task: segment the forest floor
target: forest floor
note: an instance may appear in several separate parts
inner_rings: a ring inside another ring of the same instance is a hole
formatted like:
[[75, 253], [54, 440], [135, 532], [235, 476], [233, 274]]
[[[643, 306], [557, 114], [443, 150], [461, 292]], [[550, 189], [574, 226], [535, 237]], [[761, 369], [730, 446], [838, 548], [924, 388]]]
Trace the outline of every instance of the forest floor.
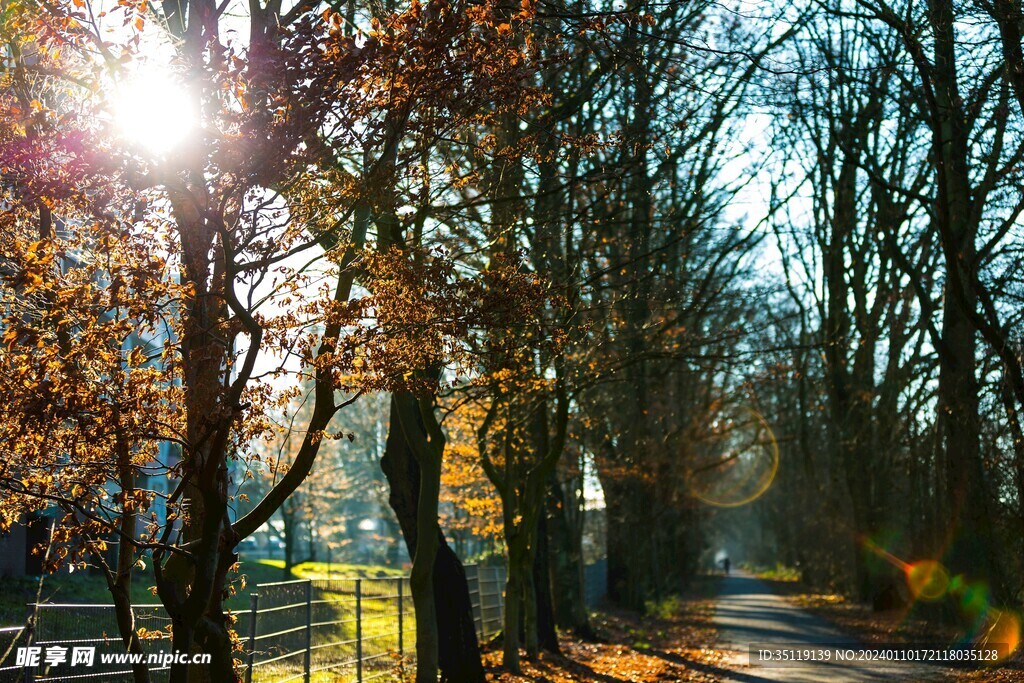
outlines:
[[[849, 600], [840, 595], [811, 589], [795, 581], [777, 580], [766, 580], [772, 591], [782, 596], [795, 607], [808, 612], [834, 625], [843, 632], [851, 634], [861, 643], [941, 643], [956, 642], [958, 634], [954, 628], [939, 625], [918, 614], [899, 609], [876, 612], [869, 606]], [[945, 680], [960, 683], [1024, 683], [1024, 652], [1019, 651], [999, 666], [971, 671], [947, 670]]]
[[522, 660], [523, 675], [517, 676], [501, 671], [501, 647], [489, 649], [484, 655], [490, 681], [501, 683], [539, 682], [552, 683], [666, 683], [675, 681], [709, 683], [721, 680], [726, 671], [721, 667], [725, 654], [715, 648], [715, 631], [712, 625], [715, 578], [699, 577], [692, 592], [682, 599], [672, 600], [651, 607], [646, 615], [625, 611], [611, 610], [595, 614], [591, 622], [599, 639], [593, 642], [563, 636], [560, 640], [562, 655], [542, 654], [537, 661]]

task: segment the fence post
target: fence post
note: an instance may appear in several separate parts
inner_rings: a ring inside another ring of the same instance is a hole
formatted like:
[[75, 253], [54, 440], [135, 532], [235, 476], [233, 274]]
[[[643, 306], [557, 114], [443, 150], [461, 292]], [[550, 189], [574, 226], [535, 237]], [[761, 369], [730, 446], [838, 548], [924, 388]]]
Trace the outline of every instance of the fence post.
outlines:
[[490, 580], [488, 576], [490, 568], [486, 566], [478, 566], [476, 567], [477, 581], [478, 603], [477, 613], [475, 616], [481, 641], [486, 640], [489, 634], [489, 625], [490, 593], [488, 589], [490, 585]]
[[253, 674], [255, 650], [255, 643], [257, 631], [258, 597], [259, 599], [259, 593], [250, 593], [250, 622], [248, 646], [246, 678], [246, 683], [251, 683]]
[[400, 576], [397, 580], [398, 591], [397, 595], [398, 621], [398, 653], [400, 657], [404, 655], [404, 646], [403, 621], [404, 617], [403, 612], [403, 592], [404, 578]]
[[361, 579], [356, 578], [355, 583], [356, 613], [356, 663], [357, 683], [362, 683], [363, 679], [363, 662], [362, 629]]
[[499, 615], [499, 625], [503, 627], [505, 615], [505, 604], [507, 581], [507, 572], [503, 566], [496, 568], [495, 569], [496, 597]]
[[502, 572], [500, 568], [494, 567], [493, 596], [493, 602], [499, 616], [495, 623], [494, 629], [496, 631], [502, 628], [504, 620], [502, 611], [503, 597], [503, 585]]
[[304, 683], [310, 683], [311, 670], [312, 632], [312, 580], [308, 580], [305, 587], [306, 593], [306, 644], [304, 658]]
[[[483, 633], [481, 627], [482, 622], [481, 618], [482, 610], [479, 571], [479, 565], [465, 565], [464, 568], [468, 591], [470, 595], [471, 609], [474, 625], [478, 638], [483, 638]], [[476, 602], [473, 601], [474, 592], [476, 596]]]

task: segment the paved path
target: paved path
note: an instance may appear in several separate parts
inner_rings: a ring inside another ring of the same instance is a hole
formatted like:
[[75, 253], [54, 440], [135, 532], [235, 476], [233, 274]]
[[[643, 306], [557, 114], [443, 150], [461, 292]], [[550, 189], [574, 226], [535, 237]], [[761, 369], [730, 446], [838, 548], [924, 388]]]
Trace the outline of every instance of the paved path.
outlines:
[[[714, 620], [719, 636], [718, 647], [729, 652], [730, 658], [725, 664], [733, 671], [721, 673], [723, 681], [733, 683], [758, 683], [776, 681], [791, 683], [873, 683], [879, 681], [896, 681], [907, 683], [944, 680], [943, 670], [912, 663], [894, 662], [834, 662], [835, 647], [856, 648], [860, 645], [827, 622], [799, 608], [772, 592], [766, 583], [743, 573], [735, 573], [723, 579]], [[810, 648], [828, 645], [833, 654], [833, 661], [768, 666], [755, 661], [751, 666], [748, 657], [751, 644], [760, 649], [764, 646]]]

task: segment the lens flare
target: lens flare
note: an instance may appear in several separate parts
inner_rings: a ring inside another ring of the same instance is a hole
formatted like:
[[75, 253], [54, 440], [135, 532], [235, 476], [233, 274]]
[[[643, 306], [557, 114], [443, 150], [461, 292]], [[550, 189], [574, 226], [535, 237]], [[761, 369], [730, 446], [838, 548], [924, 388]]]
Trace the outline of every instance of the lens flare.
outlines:
[[960, 592], [960, 606], [963, 613], [973, 620], [978, 619], [983, 615], [987, 613], [991, 604], [989, 588], [985, 583], [978, 581], [964, 582], [963, 588]]
[[763, 416], [751, 409], [741, 409], [739, 416], [719, 419], [712, 428], [711, 442], [714, 452], [688, 475], [689, 490], [694, 497], [708, 505], [727, 508], [738, 507], [751, 503], [762, 495], [770, 488], [779, 467], [779, 449], [774, 434]]
[[905, 570], [907, 585], [914, 599], [929, 601], [937, 600], [943, 597], [949, 589], [950, 579], [949, 573], [939, 562], [931, 560], [922, 560], [907, 566]]
[[989, 586], [983, 581], [971, 581], [961, 574], [951, 576], [946, 568], [938, 561], [927, 559], [907, 563], [886, 550], [870, 538], [863, 536], [859, 540], [865, 549], [903, 571], [909, 589], [914, 600], [933, 601], [945, 598], [957, 601], [962, 614], [973, 623], [968, 640], [977, 649], [996, 649], [1000, 655], [998, 661], [1003, 661], [1018, 650], [1021, 645], [1022, 619], [1016, 612], [998, 608], [992, 605]]
[[994, 647], [998, 646], [1003, 660], [1019, 649], [1021, 638], [1021, 621], [1019, 616], [1009, 611], [997, 609], [991, 609], [987, 615], [977, 643], [977, 648]]

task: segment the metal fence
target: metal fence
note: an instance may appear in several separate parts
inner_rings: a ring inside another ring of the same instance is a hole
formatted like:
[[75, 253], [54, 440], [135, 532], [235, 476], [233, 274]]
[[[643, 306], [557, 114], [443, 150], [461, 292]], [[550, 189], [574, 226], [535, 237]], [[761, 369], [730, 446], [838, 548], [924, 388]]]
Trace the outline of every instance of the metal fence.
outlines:
[[[415, 651], [415, 622], [408, 578], [393, 578], [290, 581], [258, 585], [252, 596], [248, 620], [246, 681], [284, 683], [301, 680], [306, 681], [319, 672], [329, 671], [342, 678], [360, 682], [388, 676], [409, 664]], [[505, 568], [474, 566], [465, 567], [478, 635], [482, 641], [501, 631]]]
[[0, 681], [17, 678], [22, 667], [16, 665], [14, 653], [17, 647], [25, 645], [27, 640], [25, 627], [21, 626], [0, 628]]
[[[414, 652], [414, 618], [407, 578], [292, 581], [258, 585], [251, 598], [248, 626], [246, 681], [284, 683], [305, 680], [322, 671], [329, 671], [357, 681], [366, 681], [388, 675], [403, 664], [405, 656]], [[239, 626], [246, 623], [245, 615], [241, 615]]]
[[482, 642], [491, 638], [502, 630], [504, 615], [504, 591], [506, 579], [506, 571], [504, 566], [491, 566], [472, 565], [465, 567], [478, 638]]
[[[242, 641], [245, 680], [251, 683], [286, 683], [290, 681], [332, 680], [361, 682], [390, 677], [412, 664], [415, 652], [415, 621], [408, 577], [292, 581], [257, 584], [247, 611], [236, 612], [235, 628]], [[23, 647], [28, 643], [22, 628], [0, 629], [0, 658], [10, 647], [11, 653], [0, 665], [0, 683], [75, 681], [132, 682], [130, 666], [103, 663], [103, 654], [124, 654], [112, 605], [39, 604], [29, 607], [36, 612], [32, 645], [46, 651], [53, 648], [95, 648], [92, 667], [73, 667], [70, 660], [28, 668], [16, 664], [11, 642]], [[469, 565], [465, 568], [479, 639], [489, 639], [502, 629], [505, 568]], [[166, 636], [169, 618], [161, 605], [134, 605], [136, 625], [152, 633], [162, 631]], [[142, 641], [146, 655], [169, 652], [167, 637]], [[169, 667], [149, 665], [154, 681], [161, 681]]]
[[584, 582], [585, 602], [588, 607], [593, 607], [600, 606], [604, 601], [607, 596], [607, 559], [603, 558], [593, 563], [585, 566], [584, 571]]
[[[124, 663], [101, 662], [104, 656], [119, 656], [126, 652], [119, 634], [114, 607], [109, 604], [69, 604], [41, 603], [28, 608], [35, 615], [30, 645], [41, 649], [39, 665], [31, 667], [19, 666], [20, 676], [0, 679], [44, 683], [99, 680], [115, 683], [132, 683], [131, 665]], [[136, 627], [154, 633], [162, 630], [164, 638], [146, 638], [141, 641], [145, 655], [156, 655], [170, 650], [167, 627], [171, 621], [161, 604], [138, 604], [132, 606]], [[92, 665], [84, 667], [75, 663], [75, 652], [81, 648], [91, 652]], [[162, 672], [169, 671], [169, 666], [150, 666], [158, 681]], [[55, 651], [60, 654], [61, 661], [46, 662], [47, 655]], [[5, 664], [16, 662], [13, 656], [9, 656]]]

